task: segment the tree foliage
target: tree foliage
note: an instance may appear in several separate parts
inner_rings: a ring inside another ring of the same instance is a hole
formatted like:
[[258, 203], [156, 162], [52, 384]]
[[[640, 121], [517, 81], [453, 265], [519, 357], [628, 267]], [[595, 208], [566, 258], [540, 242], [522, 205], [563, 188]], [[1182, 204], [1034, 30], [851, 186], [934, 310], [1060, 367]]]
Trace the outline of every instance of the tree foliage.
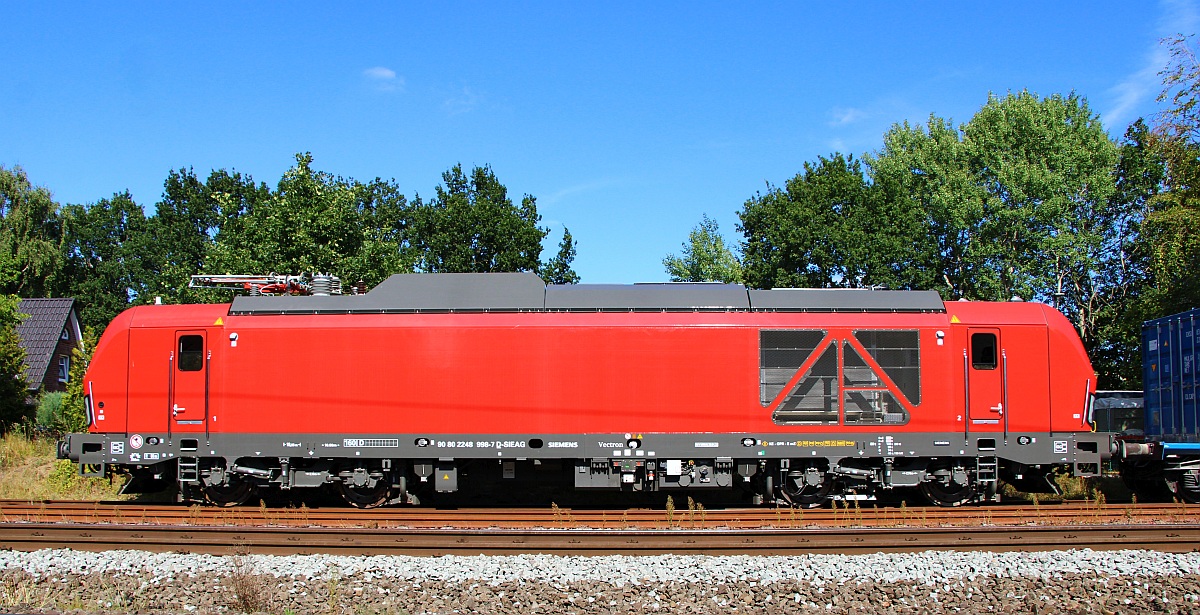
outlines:
[[399, 228], [406, 201], [395, 187], [379, 180], [367, 185], [313, 169], [311, 154], [296, 155], [296, 165], [287, 171], [273, 193], [263, 188], [250, 189], [245, 182], [228, 175], [219, 177], [220, 181], [232, 183], [237, 192], [213, 190], [224, 222], [216, 234], [209, 264], [194, 272], [216, 273], [334, 273], [350, 283], [361, 280], [372, 286], [391, 273], [412, 269], [403, 259]]
[[12, 295], [0, 295], [0, 435], [15, 425], [30, 421], [33, 417], [35, 407], [29, 403], [27, 385], [24, 376], [24, 352], [20, 345], [16, 330], [20, 317], [18, 310], [19, 298]]
[[748, 200], [739, 214], [741, 231], [744, 235], [743, 276], [748, 285], [760, 288], [783, 287], [809, 287], [814, 288], [884, 286], [892, 288], [921, 287], [925, 258], [920, 249], [926, 244], [920, 217], [909, 200], [885, 198], [892, 193], [890, 186], [868, 184], [860, 161], [836, 153], [828, 157], [819, 157], [817, 164], [805, 163], [803, 171], [787, 181], [783, 189], [772, 187]]
[[663, 259], [663, 263], [672, 281], [681, 282], [709, 282], [740, 283], [742, 279], [742, 265], [738, 258], [726, 245], [720, 232], [718, 223], [704, 214], [699, 224], [689, 233], [689, 237], [681, 249], [681, 255], [669, 254]]
[[1157, 117], [1150, 136], [1152, 145], [1165, 162], [1164, 190], [1152, 197], [1143, 232], [1149, 263], [1147, 291], [1145, 297], [1147, 312], [1161, 316], [1200, 305], [1200, 287], [1197, 283], [1197, 266], [1200, 262], [1200, 241], [1197, 237], [1197, 225], [1200, 221], [1200, 63], [1197, 59], [1194, 36], [1179, 36], [1163, 41], [1170, 46], [1170, 64], [1160, 73], [1164, 84], [1158, 100], [1168, 105]]
[[46, 297], [53, 294], [60, 275], [62, 264], [62, 234], [58, 216], [58, 205], [46, 188], [33, 186], [22, 168], [16, 167], [10, 170], [0, 165], [0, 291], [24, 297]]
[[435, 188], [436, 197], [426, 202], [416, 197], [409, 219], [410, 240], [420, 256], [418, 270], [429, 272], [500, 272], [539, 271], [541, 242], [549, 230], [538, 226], [540, 220], [534, 196], [525, 195], [519, 205], [514, 204], [490, 167], [474, 167], [468, 177], [459, 164], [442, 174], [443, 183]]
[[1129, 126], [1119, 147], [1115, 179], [1116, 193], [1109, 204], [1112, 209], [1111, 232], [1106, 235], [1102, 251], [1105, 255], [1097, 286], [1100, 300], [1093, 311], [1093, 341], [1088, 350], [1100, 377], [1100, 386], [1108, 388], [1136, 388], [1140, 386], [1141, 370], [1139, 350], [1141, 322], [1154, 316], [1148, 302], [1148, 292], [1152, 294], [1150, 282], [1150, 246], [1145, 231], [1145, 223], [1161, 190], [1165, 172], [1164, 162], [1153, 143], [1147, 125], [1140, 119]]
[[148, 281], [157, 270], [155, 262], [147, 262], [149, 238], [147, 220], [142, 209], [127, 191], [89, 205], [66, 205], [61, 213], [64, 232], [65, 263], [64, 270], [65, 292], [78, 300], [83, 326], [102, 328], [118, 314], [145, 295]]
[[555, 257], [541, 267], [540, 275], [547, 284], [575, 284], [579, 282], [579, 275], [572, 269], [571, 265], [576, 255], [576, 243], [568, 229], [564, 227], [564, 233], [559, 245], [559, 250]]
[[165, 181], [162, 197], [156, 205], [155, 215], [149, 219], [149, 233], [143, 238], [153, 238], [148, 245], [138, 246], [154, 268], [148, 277], [146, 299], [157, 297], [168, 303], [198, 302], [219, 300], [223, 295], [188, 287], [190, 276], [199, 273], [224, 273], [223, 267], [238, 267], [251, 261], [253, 255], [265, 246], [238, 245], [244, 249], [231, 257], [227, 246], [219, 250], [216, 243], [223, 234], [227, 240], [252, 224], [248, 221], [259, 204], [267, 200], [271, 191], [264, 185], [256, 185], [252, 178], [224, 170], [213, 171], [203, 183], [191, 169], [172, 170]]
[[52, 427], [64, 433], [74, 433], [84, 431], [87, 427], [86, 405], [84, 383], [84, 376], [89, 365], [98, 340], [95, 329], [89, 327], [84, 330], [83, 342], [72, 350], [72, 356], [68, 381], [62, 403], [62, 407], [59, 415], [59, 423]]

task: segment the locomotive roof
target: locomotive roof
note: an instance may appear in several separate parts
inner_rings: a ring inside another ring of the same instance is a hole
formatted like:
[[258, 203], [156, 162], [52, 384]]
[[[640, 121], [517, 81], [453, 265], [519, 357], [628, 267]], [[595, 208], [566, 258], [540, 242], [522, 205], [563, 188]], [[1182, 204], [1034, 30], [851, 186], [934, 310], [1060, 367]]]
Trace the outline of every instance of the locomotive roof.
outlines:
[[234, 299], [229, 313], [234, 315], [516, 311], [801, 311], [824, 312], [945, 312], [945, 306], [936, 291], [899, 291], [852, 289], [791, 289], [751, 290], [739, 284], [686, 283], [547, 285], [533, 273], [451, 273], [447, 274], [395, 274], [363, 296], [239, 296]]

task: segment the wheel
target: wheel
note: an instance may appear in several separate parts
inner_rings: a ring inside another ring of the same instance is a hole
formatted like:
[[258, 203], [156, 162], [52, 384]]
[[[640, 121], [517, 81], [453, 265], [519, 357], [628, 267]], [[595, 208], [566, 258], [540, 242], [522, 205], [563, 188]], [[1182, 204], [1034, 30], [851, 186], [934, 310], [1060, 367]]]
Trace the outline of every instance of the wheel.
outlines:
[[800, 471], [793, 471], [788, 474], [780, 488], [784, 498], [794, 506], [802, 508], [817, 508], [829, 501], [829, 497], [833, 487], [833, 481], [825, 476], [819, 485], [807, 485], [804, 480], [804, 473]]
[[1169, 502], [1176, 496], [1175, 481], [1165, 479], [1162, 471], [1161, 462], [1134, 458], [1121, 459], [1121, 470], [1120, 475], [1124, 484], [1135, 496], [1139, 503]]
[[212, 504], [221, 507], [231, 507], [241, 505], [250, 499], [257, 491], [254, 485], [247, 482], [239, 481], [229, 485], [204, 485], [203, 490], [205, 499]]
[[1169, 489], [1178, 499], [1186, 503], [1195, 504], [1200, 503], [1200, 473], [1194, 470], [1183, 473], [1181, 476], [1169, 478], [1166, 482]]
[[381, 506], [387, 502], [390, 494], [390, 484], [384, 480], [378, 480], [373, 487], [357, 487], [349, 485], [344, 482], [338, 484], [342, 498], [353, 507], [366, 509]]
[[953, 475], [953, 467], [949, 466], [942, 467], [930, 470], [928, 479], [920, 484], [920, 489], [923, 495], [934, 505], [945, 507], [956, 507], [974, 501], [976, 494], [976, 489], [969, 481], [965, 484], [959, 484], [952, 479], [945, 483], [941, 482], [938, 473]]

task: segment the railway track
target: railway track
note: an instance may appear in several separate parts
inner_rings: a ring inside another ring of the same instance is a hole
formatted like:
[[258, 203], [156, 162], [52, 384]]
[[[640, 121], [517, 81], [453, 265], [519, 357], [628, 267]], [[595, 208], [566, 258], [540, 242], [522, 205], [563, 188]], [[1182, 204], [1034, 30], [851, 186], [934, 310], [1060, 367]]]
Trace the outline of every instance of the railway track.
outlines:
[[907, 508], [846, 507], [814, 510], [761, 508], [715, 509], [694, 508], [609, 510], [550, 508], [463, 509], [389, 508], [362, 510], [343, 508], [269, 508], [265, 506], [225, 508], [159, 504], [0, 500], [0, 522], [142, 524], [205, 526], [245, 526], [426, 529], [448, 528], [473, 529], [501, 528], [604, 529], [751, 529], [875, 527], [962, 527], [1028, 525], [1067, 526], [1162, 523], [1181, 524], [1200, 522], [1200, 505], [1171, 504], [1109, 505], [1086, 501], [1036, 505], [999, 505], [964, 508], [917, 507]]
[[281, 554], [400, 555], [504, 555], [538, 553], [567, 555], [746, 554], [770, 554], [904, 552], [931, 550], [1037, 551], [1070, 548], [1115, 549], [1148, 549], [1183, 552], [1200, 549], [1200, 526], [1193, 524], [1154, 524], [1079, 526], [934, 527], [767, 529], [669, 530], [461, 529], [382, 529], [314, 527], [215, 527], [158, 525], [43, 523], [0, 523], [0, 544], [22, 552], [55, 547], [97, 551], [124, 549], [229, 555], [249, 553]]
[[132, 549], [229, 555], [242, 553], [375, 555], [402, 554], [421, 556], [536, 553], [574, 555], [629, 554], [774, 554], [900, 552], [940, 549], [1006, 551], [1075, 548], [1111, 549], [1144, 548], [1178, 552], [1200, 550], [1200, 505], [1099, 505], [1084, 502], [1036, 506], [994, 506], [966, 509], [919, 508], [901, 509], [852, 508], [797, 511], [780, 509], [668, 510], [469, 509], [457, 510], [415, 509], [275, 509], [249, 507], [226, 509], [193, 506], [63, 502], [0, 502], [0, 544], [22, 552], [53, 547], [92, 550]]

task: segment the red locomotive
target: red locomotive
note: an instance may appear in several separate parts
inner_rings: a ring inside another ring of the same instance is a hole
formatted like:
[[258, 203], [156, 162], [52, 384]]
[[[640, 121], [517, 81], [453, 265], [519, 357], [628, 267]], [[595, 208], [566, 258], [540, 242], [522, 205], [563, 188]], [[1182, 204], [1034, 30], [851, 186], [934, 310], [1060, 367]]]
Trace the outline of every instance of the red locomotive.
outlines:
[[1077, 333], [1059, 312], [1039, 303], [942, 302], [935, 292], [852, 290], [749, 290], [737, 284], [546, 285], [533, 274], [398, 274], [362, 295], [238, 296], [230, 304], [140, 306], [122, 313], [105, 330], [86, 376], [90, 432], [66, 436], [59, 451], [89, 474], [132, 473], [132, 490], [178, 485], [183, 497], [231, 506], [260, 491], [332, 486], [352, 505], [366, 507], [458, 492], [510, 494], [542, 489], [650, 491], [738, 489], [758, 501], [815, 507], [834, 497], [864, 497], [902, 487], [918, 487], [933, 503], [950, 506], [988, 499], [1000, 478], [1028, 491], [1051, 491], [1053, 471], [1095, 476], [1109, 448], [1108, 436], [1091, 432], [1089, 410], [1096, 380]]

